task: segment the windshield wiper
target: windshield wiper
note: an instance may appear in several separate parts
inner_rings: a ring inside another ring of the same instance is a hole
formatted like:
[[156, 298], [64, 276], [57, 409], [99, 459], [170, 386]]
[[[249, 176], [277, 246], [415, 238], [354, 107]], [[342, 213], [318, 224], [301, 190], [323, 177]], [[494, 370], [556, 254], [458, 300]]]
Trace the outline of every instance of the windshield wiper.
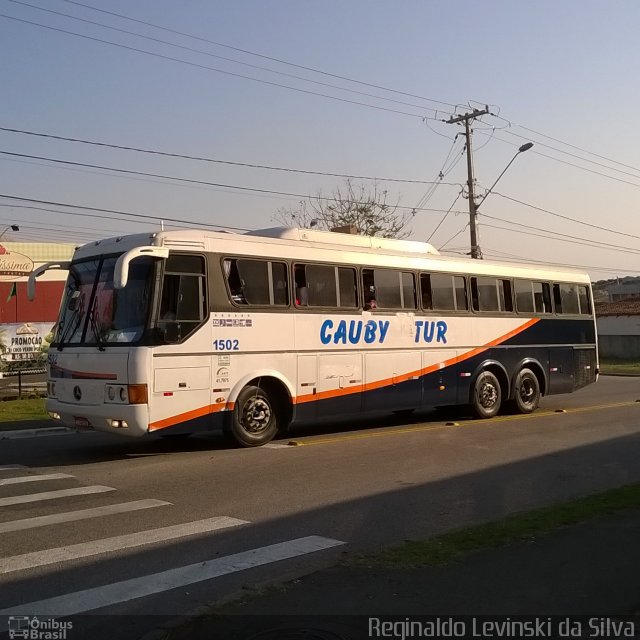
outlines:
[[[62, 351], [68, 338], [72, 336], [78, 328], [82, 319], [82, 304], [83, 300], [80, 292], [77, 288], [70, 296], [67, 302], [66, 309], [63, 315], [64, 320], [60, 322], [58, 334], [60, 336], [57, 347], [57, 351]], [[70, 310], [72, 314], [69, 318], [67, 314]]]
[[89, 313], [89, 318], [90, 326], [94, 335], [97, 345], [96, 345], [99, 351], [105, 351], [104, 341], [102, 335], [102, 328], [100, 327], [96, 318], [96, 312], [98, 296], [96, 295], [94, 298], [93, 303], [91, 309]]

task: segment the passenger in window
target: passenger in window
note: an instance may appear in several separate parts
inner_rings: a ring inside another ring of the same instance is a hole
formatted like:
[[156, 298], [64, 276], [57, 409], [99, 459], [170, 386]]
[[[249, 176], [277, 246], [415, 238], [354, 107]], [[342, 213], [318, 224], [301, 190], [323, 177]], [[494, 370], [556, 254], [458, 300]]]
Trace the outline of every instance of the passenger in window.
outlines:
[[296, 288], [296, 306], [308, 306], [308, 288], [305, 286], [301, 286]]
[[246, 298], [245, 298], [242, 287], [237, 288], [232, 288], [231, 291], [232, 300], [237, 304], [247, 304]]
[[365, 299], [365, 301], [364, 310], [367, 311], [375, 309], [377, 309], [377, 303], [375, 298], [373, 294], [368, 294]]

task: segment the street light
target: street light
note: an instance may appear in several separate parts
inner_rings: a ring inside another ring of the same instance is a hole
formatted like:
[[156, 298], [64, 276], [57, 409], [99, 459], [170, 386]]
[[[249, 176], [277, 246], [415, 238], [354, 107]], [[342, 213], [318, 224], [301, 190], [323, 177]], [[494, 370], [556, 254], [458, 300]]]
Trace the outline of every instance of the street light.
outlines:
[[480, 206], [491, 192], [497, 183], [501, 178], [514, 161], [519, 155], [519, 154], [529, 150], [535, 145], [531, 142], [528, 142], [520, 146], [518, 150], [514, 156], [489, 189], [484, 195], [478, 204], [475, 205], [476, 213]]
[[520, 154], [530, 149], [535, 145], [531, 142], [527, 142], [519, 147], [519, 149], [489, 189], [477, 204], [470, 193], [470, 200], [469, 198], [470, 210], [471, 253], [471, 258], [481, 259], [482, 255], [480, 247], [477, 241], [477, 213], [479, 208], [514, 161]]
[[19, 231], [19, 226], [15, 224], [10, 224], [12, 225], [8, 225], [0, 234], [0, 240], [4, 234], [10, 229], [13, 231]]

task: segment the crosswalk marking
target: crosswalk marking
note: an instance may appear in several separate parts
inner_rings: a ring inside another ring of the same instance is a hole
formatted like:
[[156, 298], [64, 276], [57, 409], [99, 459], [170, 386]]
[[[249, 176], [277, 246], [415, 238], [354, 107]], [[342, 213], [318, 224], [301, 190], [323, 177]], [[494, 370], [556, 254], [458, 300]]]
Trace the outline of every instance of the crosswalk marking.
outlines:
[[29, 529], [63, 523], [128, 512], [162, 506], [171, 505], [171, 503], [159, 500], [147, 499], [87, 509], [36, 517], [8, 522], [0, 523], [0, 534], [10, 532]]
[[44, 550], [6, 558], [0, 558], [0, 574], [8, 573], [111, 552], [138, 547], [154, 543], [167, 541], [198, 534], [210, 532], [221, 529], [249, 523], [246, 521], [223, 516], [150, 530], [61, 547]]
[[31, 615], [60, 617], [74, 615], [174, 589], [240, 571], [300, 556], [346, 544], [342, 541], [316, 536], [310, 536], [263, 547], [182, 567], [64, 595], [14, 606], [0, 611], [0, 616], [19, 615]]
[[0, 507], [32, 502], [55, 499], [62, 497], [101, 493], [116, 490], [112, 487], [98, 486], [87, 486], [68, 489], [45, 492], [0, 498]]
[[54, 474], [49, 474], [26, 476], [19, 476], [0, 479], [0, 486], [24, 483], [29, 482], [53, 480], [60, 479], [73, 478], [74, 476], [62, 473], [56, 473]]

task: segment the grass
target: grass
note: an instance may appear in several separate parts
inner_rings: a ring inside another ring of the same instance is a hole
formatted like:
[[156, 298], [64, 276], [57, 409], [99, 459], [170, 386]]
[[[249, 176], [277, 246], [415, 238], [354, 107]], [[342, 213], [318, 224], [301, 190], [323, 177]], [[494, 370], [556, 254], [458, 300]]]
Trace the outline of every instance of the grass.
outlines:
[[8, 422], [15, 422], [19, 421], [44, 419], [49, 418], [44, 407], [44, 398], [31, 398], [33, 399], [12, 400], [0, 402], [0, 424]]
[[424, 541], [408, 541], [399, 546], [389, 548], [377, 553], [359, 557], [349, 562], [362, 566], [396, 568], [416, 568], [421, 566], [446, 564], [468, 553], [482, 549], [495, 548], [518, 542], [526, 541], [531, 542], [536, 538], [559, 528], [580, 523], [626, 509], [640, 507], [640, 483], [602, 492], [573, 501], [514, 515], [502, 520], [447, 533]]
[[601, 373], [606, 374], [631, 375], [640, 375], [640, 361], [615, 359], [600, 359], [600, 369]]

